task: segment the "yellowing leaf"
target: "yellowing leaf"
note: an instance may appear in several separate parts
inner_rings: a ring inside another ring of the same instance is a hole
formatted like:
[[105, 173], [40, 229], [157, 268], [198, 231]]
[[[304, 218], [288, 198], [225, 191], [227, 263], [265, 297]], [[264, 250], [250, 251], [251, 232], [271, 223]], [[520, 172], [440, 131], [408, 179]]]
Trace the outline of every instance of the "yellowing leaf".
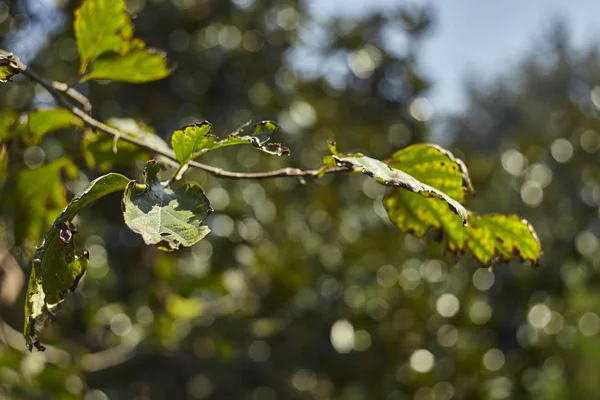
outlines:
[[[541, 245], [535, 231], [528, 221], [515, 215], [486, 214], [482, 215], [471, 215], [469, 219], [468, 236], [466, 245], [478, 261], [485, 265], [492, 263], [505, 262], [512, 260], [538, 262], [541, 255]], [[450, 251], [461, 251], [463, 246], [457, 247], [459, 243], [448, 242]]]
[[30, 134], [28, 138], [30, 143], [38, 143], [45, 134], [70, 127], [83, 127], [83, 121], [74, 115], [68, 110], [60, 108], [54, 108], [56, 109], [38, 110], [30, 113], [28, 117], [28, 129]]
[[197, 155], [202, 149], [213, 147], [216, 137], [211, 134], [212, 125], [206, 121], [199, 124], [189, 125], [179, 129], [174, 132], [171, 141], [173, 150], [177, 159], [182, 165], [186, 163], [197, 156]]
[[147, 163], [143, 176], [143, 184], [132, 181], [128, 184], [122, 199], [122, 207], [125, 223], [134, 231], [141, 235], [146, 244], [155, 244], [160, 250], [177, 250], [180, 246], [189, 247], [196, 243], [207, 235], [211, 230], [203, 224], [203, 220], [213, 211], [208, 200], [201, 189], [196, 184], [185, 184], [180, 181], [173, 182], [168, 186], [162, 184], [158, 178], [159, 167], [156, 161], [151, 160]]
[[88, 65], [104, 53], [111, 52], [121, 55], [126, 53], [130, 47], [130, 42], [133, 37], [133, 30], [130, 16], [127, 14], [124, 0], [84, 0], [82, 4], [74, 13], [74, 32], [81, 58], [80, 73], [84, 73], [87, 69]]
[[145, 48], [147, 49], [137, 49], [129, 53], [116, 57], [98, 59], [92, 65], [91, 72], [83, 76], [82, 80], [101, 79], [133, 83], [141, 83], [153, 81], [165, 78], [172, 72], [167, 63], [165, 54], [155, 49]]
[[402, 169], [392, 167], [378, 160], [359, 154], [342, 154], [337, 152], [334, 145], [332, 145], [333, 158], [338, 166], [353, 169], [358, 169], [363, 173], [373, 178], [378, 182], [383, 185], [401, 188], [403, 192], [412, 193], [424, 199], [431, 198], [438, 200], [445, 209], [458, 216], [458, 220], [463, 224], [467, 225], [467, 210], [457, 201], [453, 199], [445, 193], [417, 179]]
[[466, 196], [473, 193], [473, 187], [467, 169], [462, 160], [456, 158], [447, 150], [436, 145], [428, 144], [417, 144], [405, 148], [395, 153], [390, 160], [385, 162], [392, 167], [405, 170], [410, 167], [410, 174], [417, 179], [433, 187], [442, 191], [462, 204]]
[[[534, 230], [527, 221], [517, 216], [493, 214], [477, 215], [468, 211], [468, 226], [464, 227], [460, 218], [450, 211], [441, 200], [434, 198], [425, 198], [406, 191], [396, 190], [387, 195], [383, 202], [391, 221], [400, 229], [421, 238], [432, 228], [444, 234], [444, 239], [447, 250], [458, 255], [470, 250], [476, 261], [485, 266], [516, 260], [538, 262], [541, 255], [541, 245]], [[447, 151], [436, 146], [426, 145], [415, 145], [396, 152], [388, 163], [396, 168], [400, 168], [423, 182], [452, 194], [454, 198], [462, 202], [467, 194], [472, 193], [472, 187], [463, 163]]]

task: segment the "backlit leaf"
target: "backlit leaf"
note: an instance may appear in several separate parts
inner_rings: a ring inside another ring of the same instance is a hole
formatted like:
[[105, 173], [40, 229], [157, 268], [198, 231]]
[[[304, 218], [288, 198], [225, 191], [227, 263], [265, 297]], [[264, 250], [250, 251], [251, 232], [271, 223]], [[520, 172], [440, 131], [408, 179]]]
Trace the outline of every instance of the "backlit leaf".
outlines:
[[0, 145], [0, 187], [3, 185], [5, 181], [7, 176], [8, 162], [8, 153], [7, 149], [5, 145]]
[[5, 108], [0, 111], [0, 141], [5, 141], [11, 139], [11, 138], [20, 134], [23, 132], [23, 127], [19, 124], [19, 120], [20, 114], [15, 110], [9, 108]]
[[[212, 128], [208, 122], [186, 126], [178, 130], [173, 134], [172, 145], [178, 160], [183, 164], [188, 161], [208, 152], [214, 150], [224, 147], [243, 144], [250, 144], [259, 150], [271, 154], [281, 156], [287, 156], [291, 154], [289, 148], [277, 143], [269, 143], [271, 134], [277, 129], [277, 123], [270, 121], [262, 121], [253, 126], [254, 135], [240, 135], [241, 131], [248, 125], [243, 126], [235, 133], [230, 135], [226, 138], [220, 140], [210, 133]], [[185, 158], [187, 161], [182, 162]]]
[[51, 224], [55, 217], [67, 204], [66, 193], [61, 175], [64, 173], [68, 178], [73, 179], [78, 175], [78, 169], [69, 158], [61, 158], [50, 163], [34, 169], [24, 169], [17, 175], [16, 190], [16, 195], [11, 198], [15, 211], [15, 216], [19, 222], [15, 227], [15, 236], [17, 243], [22, 244], [27, 238], [34, 244], [40, 240], [47, 226]]
[[[101, 132], [85, 132], [82, 144], [82, 150], [85, 161], [88, 167], [97, 169], [102, 172], [106, 172], [110, 170], [115, 166], [131, 166], [138, 160], [146, 161], [154, 156], [151, 151], [141, 148], [122, 139], [116, 141], [116, 153], [114, 138]], [[126, 118], [112, 118], [106, 121], [106, 124], [116, 128], [126, 135], [144, 142], [156, 149], [165, 152], [170, 152], [169, 145], [165, 142], [146, 125], [142, 122]]]
[[395, 153], [390, 160], [385, 162], [393, 168], [402, 169], [406, 171], [410, 167], [410, 174], [421, 181], [433, 187], [442, 191], [452, 198], [464, 204], [465, 197], [473, 193], [473, 187], [467, 169], [462, 160], [456, 158], [447, 150], [436, 145], [428, 144], [415, 144]]
[[201, 315], [205, 310], [203, 303], [199, 298], [191, 297], [193, 298], [185, 298], [172, 293], [167, 299], [165, 308], [172, 317], [178, 319], [194, 319]]
[[254, 134], [258, 136], [262, 135], [266, 135], [268, 138], [272, 134], [277, 130], [277, 125], [275, 122], [271, 121], [262, 121], [260, 122], [255, 124], [253, 127]]
[[[395, 190], [384, 198], [384, 205], [392, 222], [400, 229], [422, 238], [431, 228], [443, 233], [443, 240], [448, 251], [459, 255], [470, 249], [473, 256], [481, 265], [488, 266], [501, 262], [507, 262], [513, 260], [525, 260], [537, 263], [541, 255], [541, 245], [534, 230], [527, 221], [515, 215], [484, 214], [480, 215], [468, 212], [468, 226], [464, 227], [460, 218], [450, 211], [441, 200], [434, 198], [427, 198], [402, 190]], [[472, 187], [463, 163], [447, 151], [436, 146], [426, 145], [415, 145], [396, 152], [388, 162], [393, 167], [400, 168], [423, 182], [451, 194], [457, 200], [463, 202], [468, 194], [472, 193]]]
[[165, 78], [171, 73], [171, 69], [168, 65], [165, 54], [155, 49], [146, 48], [144, 49], [137, 49], [120, 57], [102, 58], [96, 60], [93, 64], [90, 72], [83, 76], [82, 80], [101, 79], [133, 83], [141, 83], [153, 81]]
[[199, 124], [189, 125], [179, 129], [174, 132], [171, 141], [173, 150], [177, 159], [182, 165], [195, 158], [200, 151], [207, 148], [211, 148], [214, 144], [216, 137], [211, 134], [212, 125], [206, 121]]
[[133, 29], [130, 16], [127, 14], [124, 0], [84, 0], [81, 6], [74, 12], [74, 32], [81, 58], [80, 73], [86, 72], [89, 64], [105, 53], [109, 52], [124, 55], [130, 48], [130, 42], [133, 37]]
[[363, 173], [375, 179], [381, 184], [388, 186], [397, 187], [403, 189], [400, 192], [412, 193], [424, 199], [431, 198], [438, 200], [440, 205], [453, 214], [456, 215], [461, 224], [467, 224], [467, 211], [460, 203], [441, 191], [419, 180], [408, 173], [404, 170], [392, 167], [378, 160], [359, 154], [342, 154], [337, 152], [334, 145], [332, 145], [333, 158], [338, 166], [359, 170]]
[[47, 325], [51, 317], [57, 314], [66, 294], [75, 290], [79, 281], [87, 269], [89, 258], [87, 251], [82, 252], [75, 250], [74, 241], [75, 230], [71, 223], [72, 220], [79, 211], [94, 201], [110, 193], [124, 189], [129, 182], [128, 178], [119, 174], [111, 173], [98, 178], [91, 182], [84, 191], [75, 196], [54, 222], [44, 237], [34, 256], [25, 303], [25, 317], [24, 334], [27, 345], [30, 351], [34, 347], [42, 352], [44, 348], [39, 342], [39, 337]]
[[196, 184], [186, 184], [181, 181], [175, 181], [167, 186], [159, 181], [158, 175], [159, 167], [156, 161], [150, 159], [144, 171], [142, 185], [132, 180], [127, 186], [122, 199], [122, 207], [125, 223], [134, 231], [141, 235], [146, 244], [155, 244], [160, 250], [177, 250], [180, 246], [189, 247], [196, 243], [207, 235], [210, 230], [207, 226], [203, 225], [203, 220], [213, 211], [208, 200], [201, 189]]
[[45, 134], [70, 127], [83, 127], [83, 121], [74, 115], [68, 110], [60, 108], [54, 108], [56, 109], [38, 110], [30, 113], [28, 117], [28, 127], [29, 133], [28, 138], [30, 143], [38, 143]]

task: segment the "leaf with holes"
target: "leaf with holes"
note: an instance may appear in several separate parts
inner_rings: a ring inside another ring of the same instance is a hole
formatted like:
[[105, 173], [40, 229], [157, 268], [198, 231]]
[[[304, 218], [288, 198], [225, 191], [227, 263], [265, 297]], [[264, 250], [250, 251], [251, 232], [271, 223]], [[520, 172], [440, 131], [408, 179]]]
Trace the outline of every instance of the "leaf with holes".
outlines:
[[[541, 256], [541, 245], [533, 227], [525, 220], [515, 215], [486, 214], [480, 215], [468, 212], [468, 226], [464, 227], [461, 219], [449, 210], [441, 200], [436, 198], [426, 198], [407, 191], [395, 190], [386, 196], [383, 201], [391, 221], [400, 229], [422, 238], [431, 229], [437, 230], [444, 235], [443, 240], [448, 251], [458, 255], [470, 250], [475, 260], [484, 266], [490, 266], [496, 263], [514, 260], [529, 261], [536, 264]], [[462, 203], [473, 190], [466, 168], [461, 160], [457, 159], [448, 151], [437, 146], [421, 144], [410, 146], [395, 153], [386, 163], [396, 169], [401, 169], [417, 179], [450, 195], [456, 200]]]
[[284, 156], [290, 156], [290, 149], [278, 143], [269, 143], [271, 135], [277, 128], [277, 123], [270, 121], [262, 121], [253, 125], [253, 134], [249, 135], [239, 135], [249, 124], [245, 124], [234, 133], [225, 138], [220, 140], [211, 133], [212, 127], [207, 121], [198, 124], [189, 125], [181, 128], [174, 132], [172, 139], [172, 146], [179, 163], [184, 164], [193, 159], [210, 151], [229, 146], [244, 144], [250, 144], [259, 150], [273, 155]]
[[[373, 178], [382, 185], [401, 188], [401, 192], [411, 193], [418, 197], [426, 199], [434, 199], [438, 201], [440, 205], [457, 217], [461, 224], [467, 225], [468, 212], [461, 204], [440, 190], [435, 188], [407, 173], [405, 169], [394, 168], [381, 161], [365, 156], [359, 153], [353, 154], [344, 154], [338, 153], [334, 143], [331, 143], [330, 149], [334, 155], [332, 157], [337, 166], [357, 170]], [[331, 164], [331, 161], [326, 158], [325, 165]]]
[[132, 180], [127, 186], [122, 199], [122, 207], [125, 223], [134, 231], [141, 235], [146, 244], [155, 244], [159, 249], [168, 251], [177, 250], [180, 246], [187, 247], [192, 246], [207, 235], [211, 230], [203, 224], [203, 220], [213, 211], [208, 200], [201, 189], [196, 184], [186, 184], [180, 181], [175, 181], [167, 185], [161, 183], [158, 177], [159, 167], [156, 161], [150, 160], [145, 167], [142, 185]]
[[66, 294], [75, 290], [79, 281], [87, 269], [89, 258], [87, 251], [82, 252], [75, 250], [74, 237], [76, 231], [71, 222], [79, 211], [94, 201], [108, 194], [124, 189], [129, 182], [128, 178], [119, 174], [111, 173], [98, 178], [91, 182], [86, 189], [73, 198], [54, 222], [44, 237], [41, 244], [37, 249], [32, 264], [32, 270], [29, 281], [25, 305], [25, 317], [24, 334], [27, 345], [30, 351], [34, 347], [41, 352], [45, 349], [39, 342], [39, 335], [43, 332], [51, 317], [57, 314]]
[[18, 63], [16, 58], [10, 53], [6, 54], [4, 53], [0, 53], [0, 83], [4, 83], [9, 82], [14, 75], [19, 74], [21, 70]]
[[174, 132], [171, 141], [174, 154], [181, 165], [185, 164], [199, 155], [203, 149], [209, 149], [214, 145], [216, 137], [211, 134], [212, 126], [209, 122], [205, 121], [198, 124], [189, 125], [179, 129]]

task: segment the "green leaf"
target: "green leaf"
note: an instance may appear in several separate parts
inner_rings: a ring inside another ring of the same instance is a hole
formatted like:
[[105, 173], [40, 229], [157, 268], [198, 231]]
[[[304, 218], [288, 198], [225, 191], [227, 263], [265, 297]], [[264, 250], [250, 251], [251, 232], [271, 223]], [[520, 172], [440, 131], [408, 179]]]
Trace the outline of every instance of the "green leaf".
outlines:
[[28, 129], [30, 134], [28, 138], [28, 141], [33, 144], [39, 142], [44, 135], [51, 132], [70, 127], [83, 127], [83, 121], [74, 115], [68, 110], [60, 108], [54, 108], [56, 109], [38, 110], [30, 113], [28, 117]]
[[74, 13], [74, 32], [81, 58], [80, 69], [81, 74], [85, 73], [89, 64], [105, 53], [109, 52], [124, 55], [130, 48], [130, 43], [133, 38], [133, 29], [130, 16], [126, 13], [125, 0], [84, 0], [82, 4]]
[[174, 132], [172, 139], [172, 145], [176, 156], [182, 165], [193, 159], [210, 151], [229, 146], [243, 144], [250, 144], [259, 150], [271, 154], [281, 156], [290, 156], [290, 149], [277, 143], [268, 143], [270, 136], [277, 128], [277, 123], [270, 121], [263, 121], [258, 123], [253, 126], [253, 132], [257, 135], [248, 135], [240, 136], [239, 134], [247, 125], [242, 126], [236, 133], [230, 135], [224, 139], [218, 140], [211, 132], [212, 126], [206, 121], [202, 123], [186, 126], [181, 128]]
[[93, 63], [91, 72], [83, 76], [82, 81], [97, 79], [101, 79], [133, 83], [143, 83], [162, 79], [168, 76], [172, 71], [167, 62], [165, 54], [155, 49], [146, 48], [148, 49], [138, 49], [129, 53], [119, 57], [105, 58], [98, 59]]
[[17, 61], [11, 53], [7, 54], [0, 54], [0, 83], [5, 83], [12, 80], [11, 79], [13, 76], [20, 73], [22, 69], [20, 69]]
[[182, 166], [196, 157], [201, 150], [212, 147], [214, 144], [216, 137], [211, 134], [212, 126], [209, 122], [205, 121], [199, 124], [189, 125], [179, 129], [174, 132], [171, 141], [172, 147], [176, 157]]
[[25, 135], [28, 131], [24, 122], [25, 118], [21, 118], [21, 114], [15, 110], [10, 108], [6, 108], [0, 111], [0, 141], [4, 142], [9, 140], [17, 136]]
[[201, 222], [213, 211], [208, 200], [201, 189], [196, 184], [185, 184], [180, 181], [173, 182], [168, 186], [161, 183], [158, 178], [159, 167], [156, 161], [150, 160], [147, 164], [143, 174], [143, 184], [139, 184], [135, 181], [129, 182], [123, 196], [122, 209], [126, 224], [134, 231], [141, 235], [146, 244], [155, 244], [160, 250], [177, 250], [180, 246], [189, 247], [196, 243], [207, 235], [211, 230]]
[[215, 143], [215, 145], [211, 150], [232, 145], [245, 144], [249, 143], [259, 150], [273, 155], [282, 156], [289, 156], [291, 153], [290, 149], [278, 143], [269, 143], [271, 134], [275, 132], [277, 128], [277, 124], [272, 121], [262, 121], [253, 125], [253, 131], [254, 135], [249, 135], [239, 136], [240, 130], [227, 138]]
[[90, 168], [96, 169], [101, 172], [107, 172], [116, 166], [122, 166], [127, 167], [133, 165], [135, 161], [144, 157], [147, 161], [147, 152], [135, 145], [120, 139], [116, 145], [116, 153], [115, 150], [113, 137], [99, 133], [89, 131], [84, 133], [82, 143], [82, 152], [86, 165]]
[[30, 351], [33, 347], [42, 352], [45, 348], [39, 342], [39, 337], [49, 322], [50, 318], [58, 313], [66, 294], [75, 290], [79, 281], [87, 269], [89, 258], [87, 251], [82, 252], [75, 250], [74, 241], [75, 230], [71, 222], [77, 213], [94, 201], [110, 193], [124, 189], [129, 182], [128, 178], [119, 174], [111, 173], [98, 178], [91, 182], [84, 191], [75, 196], [54, 222], [45, 235], [41, 244], [37, 249], [32, 264], [32, 270], [29, 281], [25, 305], [25, 317], [24, 334], [27, 345]]
[[[387, 195], [383, 201], [391, 221], [400, 229], [419, 237], [424, 237], [431, 228], [442, 233], [446, 248], [450, 252], [458, 255], [470, 250], [475, 260], [486, 267], [497, 263], [515, 260], [538, 262], [541, 255], [541, 245], [534, 230], [526, 220], [514, 215], [485, 214], [480, 216], [468, 211], [468, 226], [464, 227], [461, 219], [449, 210], [441, 200], [434, 198], [426, 198], [406, 191], [396, 190]], [[396, 152], [388, 162], [392, 166], [403, 170], [421, 181], [446, 192], [462, 203], [473, 190], [464, 163], [446, 150], [430, 145], [415, 145]]]
[[80, 210], [86, 207], [94, 201], [116, 191], [124, 190], [130, 181], [130, 179], [118, 173], [110, 173], [97, 178], [89, 183], [87, 187], [73, 198], [59, 217], [62, 222], [71, 221]]
[[260, 122], [255, 124], [253, 127], [254, 134], [258, 136], [263, 135], [267, 137], [266, 141], [277, 129], [277, 125], [275, 122], [271, 121], [262, 121]]
[[10, 200], [15, 210], [15, 217], [18, 222], [15, 226], [15, 235], [17, 243], [23, 244], [26, 239], [32, 240], [34, 244], [40, 240], [46, 227], [52, 223], [54, 216], [62, 210], [67, 204], [66, 192], [62, 180], [61, 174], [64, 173], [73, 180], [78, 174], [78, 169], [69, 158], [61, 158], [38, 168], [22, 170], [17, 176], [16, 193]]
[[167, 299], [165, 307], [167, 311], [173, 318], [180, 319], [193, 319], [203, 314], [205, 310], [204, 304], [200, 299], [195, 297], [187, 298], [179, 296], [175, 294], [171, 294]]
[[[115, 147], [114, 138], [101, 132], [85, 132], [82, 143], [82, 150], [85, 161], [89, 168], [95, 168], [102, 172], [106, 172], [110, 170], [115, 166], [131, 166], [137, 160], [147, 160], [152, 157], [151, 152], [141, 148], [124, 140], [118, 140]], [[170, 152], [170, 147], [146, 125], [142, 122], [126, 118], [113, 118], [106, 121], [106, 124], [116, 128], [130, 137], [143, 141], [158, 150], [165, 152]]]
[[378, 160], [359, 154], [341, 154], [337, 152], [334, 145], [332, 145], [333, 158], [338, 166], [353, 169], [358, 169], [363, 173], [375, 179], [380, 183], [387, 186], [398, 187], [409, 193], [413, 193], [423, 198], [433, 198], [441, 201], [441, 204], [445, 204], [445, 208], [457, 215], [462, 224], [467, 225], [468, 212], [460, 203], [441, 191], [417, 179], [403, 170], [397, 168], [393, 168], [386, 164]]
[[170, 152], [171, 150], [168, 144], [152, 130], [153, 129], [143, 122], [128, 118], [111, 118], [106, 121], [107, 124], [114, 127], [136, 139], [142, 140], [148, 144], [153, 148], [165, 152]]
[[8, 167], [8, 153], [7, 149], [5, 145], [0, 145], [0, 186], [1, 188], [5, 181], [6, 180]]

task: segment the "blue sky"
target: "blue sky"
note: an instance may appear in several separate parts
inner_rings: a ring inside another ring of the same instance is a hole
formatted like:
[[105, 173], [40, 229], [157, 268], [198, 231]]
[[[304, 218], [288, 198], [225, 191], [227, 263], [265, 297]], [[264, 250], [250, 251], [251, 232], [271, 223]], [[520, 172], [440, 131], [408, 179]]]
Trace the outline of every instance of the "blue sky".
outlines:
[[600, 0], [433, 0], [429, 1], [373, 0], [309, 0], [313, 10], [323, 16], [342, 12], [349, 15], [357, 15], [377, 7], [387, 8], [399, 4], [432, 4], [436, 12], [436, 25], [432, 34], [427, 37], [419, 55], [424, 72], [432, 79], [435, 85], [427, 96], [434, 106], [434, 116], [459, 111], [464, 105], [463, 89], [466, 78], [474, 76], [486, 80], [505, 72], [528, 52], [535, 49], [555, 21], [561, 18], [571, 30], [574, 43], [578, 46], [593, 42], [600, 43]]

